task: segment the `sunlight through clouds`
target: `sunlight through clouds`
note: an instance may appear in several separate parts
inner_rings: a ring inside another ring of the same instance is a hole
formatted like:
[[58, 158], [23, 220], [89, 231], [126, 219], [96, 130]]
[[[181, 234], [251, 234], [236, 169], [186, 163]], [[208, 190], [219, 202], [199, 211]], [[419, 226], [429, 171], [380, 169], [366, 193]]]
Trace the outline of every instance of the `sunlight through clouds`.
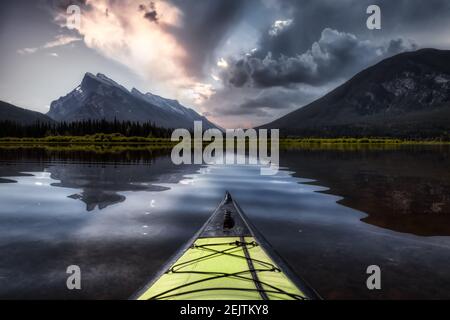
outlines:
[[[89, 10], [82, 10], [80, 29], [76, 30], [82, 35], [86, 46], [97, 51], [104, 56], [126, 66], [153, 86], [157, 86], [162, 93], [182, 100], [199, 104], [209, 97], [213, 92], [209, 84], [200, 83], [191, 77], [185, 69], [183, 61], [189, 53], [169, 30], [183, 26], [183, 14], [179, 9], [166, 1], [156, 1], [152, 2], [151, 20], [146, 7], [130, 0], [117, 2], [103, 0], [99, 1], [89, 1]], [[65, 16], [64, 12], [60, 12], [55, 19], [63, 25]]]

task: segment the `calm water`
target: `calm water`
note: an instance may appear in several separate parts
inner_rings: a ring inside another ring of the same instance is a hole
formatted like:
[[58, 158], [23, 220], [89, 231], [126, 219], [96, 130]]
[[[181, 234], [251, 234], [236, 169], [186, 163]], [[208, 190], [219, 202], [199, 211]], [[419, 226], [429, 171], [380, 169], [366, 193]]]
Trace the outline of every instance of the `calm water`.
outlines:
[[[0, 298], [86, 298], [93, 299], [112, 298], [125, 299], [135, 292], [204, 222], [223, 197], [228, 189], [254, 223], [290, 265], [326, 298], [450, 298], [450, 150], [442, 147], [410, 147], [384, 150], [363, 149], [349, 150], [295, 150], [282, 152], [280, 157], [283, 168], [276, 176], [259, 176], [259, 168], [251, 166], [174, 166], [165, 152], [131, 151], [109, 153], [64, 151], [53, 151], [42, 149], [0, 149]], [[68, 291], [65, 286], [67, 265], [80, 265], [82, 272], [82, 291]], [[382, 272], [382, 290], [373, 292], [366, 289], [366, 267], [373, 264], [380, 265]]]

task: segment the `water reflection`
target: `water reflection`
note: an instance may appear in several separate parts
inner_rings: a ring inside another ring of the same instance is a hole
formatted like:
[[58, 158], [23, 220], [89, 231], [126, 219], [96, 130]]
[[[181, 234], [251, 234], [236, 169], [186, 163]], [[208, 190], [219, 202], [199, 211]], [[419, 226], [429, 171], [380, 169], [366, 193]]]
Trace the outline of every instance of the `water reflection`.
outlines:
[[[448, 218], [448, 151], [435, 149], [422, 151], [382, 150], [375, 151], [299, 150], [282, 153], [280, 157], [284, 169], [274, 176], [260, 176], [258, 166], [174, 166], [165, 152], [137, 151], [114, 152], [109, 157], [103, 153], [21, 149], [1, 152], [0, 177], [16, 183], [0, 183], [0, 298], [121, 298], [127, 298], [138, 288], [186, 241], [197, 231], [222, 198], [225, 190], [229, 190], [255, 224], [280, 254], [326, 298], [450, 298], [450, 276], [447, 271], [450, 260], [450, 237], [445, 237], [448, 226], [439, 226]], [[65, 290], [66, 267], [72, 264], [80, 265], [83, 276], [83, 291]], [[368, 291], [365, 285], [367, 265], [378, 264], [383, 272], [383, 291]], [[410, 214], [406, 211], [398, 212], [399, 205], [405, 203], [392, 196], [395, 191], [400, 191], [419, 204], [421, 195], [425, 203]], [[420, 208], [430, 208], [434, 202], [443, 202], [440, 212], [428, 211], [428, 222], [421, 214]], [[422, 220], [412, 223], [417, 215]], [[421, 237], [421, 233], [436, 237]]]
[[396, 231], [428, 236], [439, 236], [450, 235], [450, 148], [446, 146], [404, 146], [388, 150], [367, 148], [356, 150], [293, 150], [281, 154], [280, 158], [283, 165], [294, 171], [296, 176], [316, 180], [319, 185], [329, 187], [328, 193], [344, 197], [338, 202], [369, 214], [361, 220], [371, 224]]
[[[131, 191], [163, 191], [168, 189], [157, 184], [161, 181], [172, 183], [180, 182], [184, 174], [196, 172], [200, 166], [194, 166], [185, 167], [181, 170], [171, 162], [167, 151], [161, 150], [154, 152], [149, 152], [145, 150], [131, 150], [115, 153], [106, 153], [75, 151], [70, 151], [49, 152], [45, 149], [9, 149], [0, 167], [1, 183], [14, 183], [17, 177], [34, 175], [23, 171], [31, 171], [35, 172], [44, 171], [48, 173], [50, 178], [59, 182], [53, 182], [51, 186], [75, 189], [82, 189], [79, 193], [70, 194], [68, 198], [85, 202], [87, 211], [92, 211], [97, 208], [101, 210], [109, 206], [125, 201], [126, 197], [118, 192]], [[70, 161], [68, 166], [66, 160]]]
[[128, 164], [116, 164], [112, 165], [98, 164], [73, 164], [69, 166], [65, 165], [52, 165], [47, 169], [53, 179], [61, 181], [53, 184], [53, 186], [76, 189], [82, 189], [82, 192], [70, 195], [70, 198], [83, 201], [86, 205], [86, 211], [92, 211], [96, 208], [103, 209], [111, 205], [125, 201], [126, 197], [118, 193], [126, 191], [162, 191], [168, 189], [155, 184], [159, 181], [167, 181], [166, 176], [171, 176], [174, 183], [182, 179], [183, 174], [196, 171], [198, 167], [193, 167], [187, 171], [179, 171], [176, 166], [169, 166], [171, 160], [163, 157], [146, 164], [140, 163], [135, 163], [131, 166]]

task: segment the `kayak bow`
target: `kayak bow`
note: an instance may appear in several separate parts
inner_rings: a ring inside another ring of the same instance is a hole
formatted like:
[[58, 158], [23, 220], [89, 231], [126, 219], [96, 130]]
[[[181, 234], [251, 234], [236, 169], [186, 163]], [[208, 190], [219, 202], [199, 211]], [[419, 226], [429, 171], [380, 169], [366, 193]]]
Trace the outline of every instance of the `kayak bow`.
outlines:
[[222, 202], [198, 233], [162, 268], [150, 282], [132, 298], [140, 300], [295, 300], [315, 299], [319, 298], [316, 292], [295, 274], [249, 221], [240, 208], [227, 192]]

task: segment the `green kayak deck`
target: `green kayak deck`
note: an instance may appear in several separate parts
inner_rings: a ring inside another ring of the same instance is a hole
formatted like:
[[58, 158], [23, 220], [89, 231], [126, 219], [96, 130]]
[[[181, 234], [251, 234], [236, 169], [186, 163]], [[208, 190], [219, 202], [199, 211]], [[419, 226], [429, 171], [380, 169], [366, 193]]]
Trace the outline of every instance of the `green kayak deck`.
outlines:
[[231, 195], [227, 193], [224, 199], [210, 218], [201, 229], [156, 275], [150, 282], [132, 298], [140, 300], [296, 300], [315, 299], [319, 298], [316, 292], [312, 289], [294, 273], [250, 223]]

